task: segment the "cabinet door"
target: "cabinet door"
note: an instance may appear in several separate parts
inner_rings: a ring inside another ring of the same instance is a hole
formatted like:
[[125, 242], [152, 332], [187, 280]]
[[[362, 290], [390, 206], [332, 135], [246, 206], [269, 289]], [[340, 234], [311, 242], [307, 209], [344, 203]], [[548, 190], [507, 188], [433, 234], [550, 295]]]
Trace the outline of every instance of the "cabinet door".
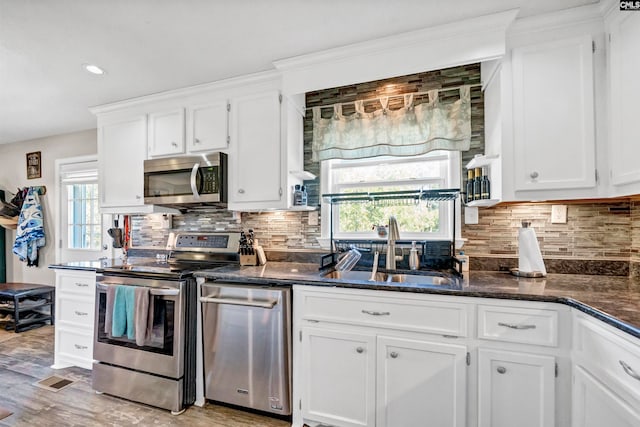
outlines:
[[128, 119], [105, 124], [99, 127], [98, 144], [100, 203], [101, 207], [139, 206], [144, 204], [144, 190], [143, 163], [146, 158], [147, 123], [146, 116], [139, 116]]
[[227, 148], [228, 129], [228, 112], [227, 108], [228, 104], [226, 100], [205, 105], [190, 107], [187, 114], [187, 149], [189, 152], [212, 151], [222, 150]]
[[150, 157], [184, 153], [185, 148], [184, 139], [184, 109], [178, 109], [176, 110], [149, 114], [149, 143], [148, 150]]
[[547, 190], [588, 188], [595, 187], [595, 157], [594, 96], [592, 40], [590, 35], [513, 49], [513, 98], [515, 190]]
[[466, 425], [466, 357], [467, 351], [466, 346], [377, 336], [377, 421], [376, 426], [381, 427], [412, 426], [429, 425], [462, 427]]
[[279, 94], [274, 91], [232, 99], [230, 116], [231, 124], [230, 128], [229, 185], [229, 196], [230, 210], [233, 204], [239, 207], [243, 204], [276, 202], [282, 200], [281, 169], [281, 158], [282, 148], [281, 144], [280, 107]]
[[304, 419], [345, 427], [368, 426], [375, 426], [375, 337], [370, 335], [312, 328], [302, 328], [302, 370], [303, 376], [302, 411]]
[[478, 360], [479, 379], [478, 398], [478, 406], [479, 427], [552, 427], [555, 423], [555, 359], [551, 356], [535, 355], [524, 353], [511, 352], [480, 349]]
[[[617, 11], [615, 21], [611, 26], [609, 59], [610, 69], [610, 97], [611, 101], [609, 151], [611, 158], [611, 181], [615, 187], [613, 196], [636, 194], [640, 192], [640, 168], [637, 163], [640, 156], [640, 128], [637, 123], [638, 115], [637, 101], [640, 96], [640, 37], [640, 14]], [[631, 187], [622, 187], [629, 184], [635, 184]]]
[[572, 427], [599, 427], [604, 426], [627, 427], [640, 427], [640, 412], [638, 412], [639, 402], [630, 405], [581, 367], [575, 365], [574, 370], [573, 405], [572, 410]]

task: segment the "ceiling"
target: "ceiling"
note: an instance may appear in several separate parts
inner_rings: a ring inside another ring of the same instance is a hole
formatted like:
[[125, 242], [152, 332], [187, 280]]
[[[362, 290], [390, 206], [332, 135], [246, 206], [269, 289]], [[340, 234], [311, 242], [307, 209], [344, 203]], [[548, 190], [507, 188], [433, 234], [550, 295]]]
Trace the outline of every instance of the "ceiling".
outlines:
[[[95, 119], [88, 107], [154, 93], [271, 69], [273, 61], [322, 50], [520, 7], [519, 18], [597, 2], [593, 0], [421, 0], [269, 0], [0, 0], [0, 144], [95, 128]], [[86, 63], [96, 64], [107, 70], [104, 76], [90, 75], [81, 66]]]

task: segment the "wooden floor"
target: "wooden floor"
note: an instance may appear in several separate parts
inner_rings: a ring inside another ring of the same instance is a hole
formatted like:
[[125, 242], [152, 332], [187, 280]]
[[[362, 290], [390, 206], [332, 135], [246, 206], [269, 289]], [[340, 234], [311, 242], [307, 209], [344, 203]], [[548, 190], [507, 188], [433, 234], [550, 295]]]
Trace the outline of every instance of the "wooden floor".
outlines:
[[[71, 368], [56, 370], [50, 368], [53, 362], [54, 338], [53, 327], [46, 326], [17, 334], [0, 330], [0, 406], [13, 411], [12, 415], [0, 421], [0, 426], [66, 426], [195, 426], [234, 427], [245, 426], [278, 427], [291, 426], [288, 422], [212, 404], [208, 404], [203, 408], [192, 406], [183, 415], [173, 416], [167, 411], [109, 396], [95, 394], [91, 387], [91, 372], [80, 368]], [[34, 383], [51, 375], [59, 375], [75, 380], [73, 384], [57, 392], [52, 392], [33, 385]]]

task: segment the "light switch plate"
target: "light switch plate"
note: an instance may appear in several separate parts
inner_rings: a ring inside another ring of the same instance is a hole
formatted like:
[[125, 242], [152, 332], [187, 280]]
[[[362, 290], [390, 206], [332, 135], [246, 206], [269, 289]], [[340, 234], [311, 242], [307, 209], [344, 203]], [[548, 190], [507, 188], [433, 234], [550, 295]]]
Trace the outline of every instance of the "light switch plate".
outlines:
[[567, 205], [552, 205], [551, 214], [551, 223], [556, 224], [567, 224]]
[[479, 219], [478, 208], [479, 207], [465, 207], [464, 213], [465, 223], [466, 224], [478, 224]]

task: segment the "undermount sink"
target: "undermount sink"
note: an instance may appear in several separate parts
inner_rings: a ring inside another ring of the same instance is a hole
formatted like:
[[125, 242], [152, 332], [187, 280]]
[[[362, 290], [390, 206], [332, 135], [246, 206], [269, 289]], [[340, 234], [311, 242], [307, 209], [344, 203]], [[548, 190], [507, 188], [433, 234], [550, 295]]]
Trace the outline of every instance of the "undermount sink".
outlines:
[[331, 271], [322, 277], [329, 279], [334, 279], [348, 281], [369, 281], [381, 283], [402, 283], [419, 285], [442, 286], [456, 286], [455, 278], [451, 278], [434, 275], [408, 274], [391, 274], [380, 272], [376, 273], [371, 281], [371, 271]]

